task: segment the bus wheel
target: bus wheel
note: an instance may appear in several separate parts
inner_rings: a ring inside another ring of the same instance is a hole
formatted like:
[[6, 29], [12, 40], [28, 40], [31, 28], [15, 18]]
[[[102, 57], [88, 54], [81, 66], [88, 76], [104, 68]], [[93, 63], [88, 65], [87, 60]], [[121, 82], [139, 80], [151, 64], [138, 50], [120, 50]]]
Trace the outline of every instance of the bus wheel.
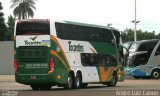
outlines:
[[116, 86], [118, 78], [117, 80], [117, 74], [115, 72], [112, 74], [111, 81], [110, 81], [105, 84], [109, 87]]
[[77, 73], [75, 79], [75, 88], [81, 88], [82, 82], [82, 77], [80, 73]]
[[40, 88], [40, 86], [38, 85], [31, 85], [29, 86], [33, 89], [31, 90], [39, 90]]
[[160, 77], [160, 71], [158, 70], [153, 70], [151, 75], [153, 79], [159, 79]]
[[84, 88], [86, 88], [88, 84], [89, 83], [82, 83], [81, 87]]
[[72, 89], [73, 87], [74, 80], [72, 75], [70, 74], [69, 73], [67, 80], [67, 84], [63, 87], [66, 89]]
[[136, 76], [132, 76], [136, 79], [140, 79], [142, 77]]
[[50, 85], [43, 85], [39, 88], [42, 90], [50, 90], [52, 86]]

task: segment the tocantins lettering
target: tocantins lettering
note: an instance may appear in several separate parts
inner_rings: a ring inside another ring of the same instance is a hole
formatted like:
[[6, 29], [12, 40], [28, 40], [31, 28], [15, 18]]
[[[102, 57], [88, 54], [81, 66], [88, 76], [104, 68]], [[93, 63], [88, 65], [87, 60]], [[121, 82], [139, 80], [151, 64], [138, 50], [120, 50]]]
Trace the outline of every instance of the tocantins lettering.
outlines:
[[79, 44], [77, 45], [73, 45], [72, 46], [71, 41], [68, 42], [69, 46], [69, 51], [74, 51], [83, 52], [84, 50], [83, 46]]
[[30, 42], [27, 40], [23, 41], [25, 42], [25, 45], [41, 45], [42, 43], [43, 42], [35, 41]]

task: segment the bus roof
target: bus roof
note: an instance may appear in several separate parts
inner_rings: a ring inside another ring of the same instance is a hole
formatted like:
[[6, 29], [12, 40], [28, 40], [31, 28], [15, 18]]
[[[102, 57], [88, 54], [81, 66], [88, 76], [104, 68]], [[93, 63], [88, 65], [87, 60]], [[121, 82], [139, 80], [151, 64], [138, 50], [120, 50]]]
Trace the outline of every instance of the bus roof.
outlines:
[[20, 20], [16, 20], [18, 23], [19, 21], [23, 22], [36, 21], [50, 21], [50, 19], [24, 19]]
[[160, 39], [147, 39], [149, 40], [145, 40], [135, 41], [137, 42], [133, 41], [131, 42], [140, 43], [148, 42], [155, 41], [160, 41]]
[[105, 26], [93, 24], [85, 23], [75, 22], [71, 21], [67, 21], [63, 20], [65, 21], [61, 23], [64, 23], [76, 25], [86, 26], [95, 27], [102, 28], [110, 30], [117, 30], [118, 32], [118, 30], [112, 27]]
[[[105, 29], [118, 31], [116, 28], [105, 26], [93, 24], [85, 23], [76, 22], [63, 20], [55, 20], [54, 22], [64, 23], [76, 25], [87, 26], [93, 27], [104, 28]], [[17, 22], [20, 21], [50, 21], [50, 19], [25, 19], [21, 20], [17, 20]]]

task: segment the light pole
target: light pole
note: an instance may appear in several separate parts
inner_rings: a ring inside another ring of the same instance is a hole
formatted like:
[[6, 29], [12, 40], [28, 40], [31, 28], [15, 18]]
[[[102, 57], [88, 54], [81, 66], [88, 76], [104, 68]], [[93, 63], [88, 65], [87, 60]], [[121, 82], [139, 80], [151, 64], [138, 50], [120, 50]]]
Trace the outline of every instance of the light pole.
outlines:
[[136, 27], [137, 23], [141, 22], [139, 21], [137, 21], [136, 15], [137, 17], [136, 10], [136, 0], [135, 1], [135, 20], [132, 21], [132, 24], [133, 22], [135, 26], [134, 27], [134, 41], [137, 41], [137, 36]]
[[137, 27], [137, 23], [141, 22], [139, 21], [134, 20], [130, 22], [134, 23], [134, 41], [137, 41], [137, 32], [136, 29], [137, 31], [136, 25]]

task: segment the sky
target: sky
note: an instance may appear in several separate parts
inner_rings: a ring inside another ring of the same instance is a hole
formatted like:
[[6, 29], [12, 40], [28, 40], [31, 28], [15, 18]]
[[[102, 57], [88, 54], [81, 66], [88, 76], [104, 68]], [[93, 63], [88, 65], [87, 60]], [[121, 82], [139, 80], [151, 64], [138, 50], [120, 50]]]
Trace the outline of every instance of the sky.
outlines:
[[[109, 24], [113, 24], [111, 26], [122, 31], [127, 28], [131, 28], [134, 29], [134, 24], [130, 22], [134, 20], [135, 12], [135, 0], [37, 0], [36, 4], [36, 8], [34, 18], [46, 19], [47, 18], [55, 20], [63, 20], [79, 22], [86, 23], [101, 25], [107, 26], [105, 25]], [[137, 14], [136, 16], [138, 21], [140, 21], [137, 25], [137, 29], [140, 29], [144, 31], [148, 31], [150, 32], [155, 31], [157, 35], [158, 34], [160, 33], [160, 0], [137, 0], [137, 5], [136, 3], [137, 9]], [[0, 0], [4, 9], [1, 11], [5, 13], [4, 14], [7, 22], [8, 15], [12, 14], [13, 9], [10, 9], [10, 4], [11, 6], [10, 0]]]

